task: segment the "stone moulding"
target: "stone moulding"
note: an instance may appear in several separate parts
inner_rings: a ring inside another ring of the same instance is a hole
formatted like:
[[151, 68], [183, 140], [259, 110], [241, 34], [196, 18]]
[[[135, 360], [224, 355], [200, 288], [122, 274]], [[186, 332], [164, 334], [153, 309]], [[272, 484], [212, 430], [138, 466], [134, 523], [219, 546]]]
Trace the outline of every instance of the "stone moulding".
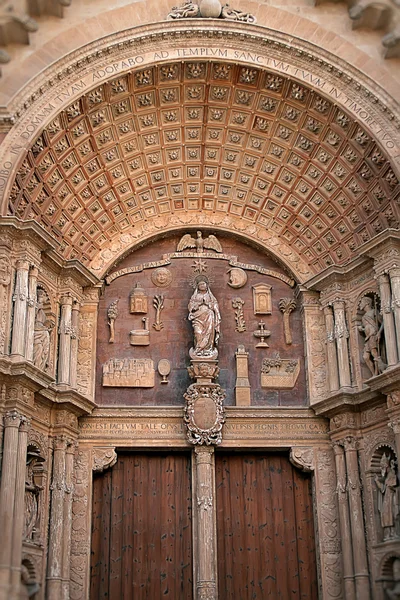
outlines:
[[223, 389], [217, 384], [211, 384], [205, 385], [191, 384], [184, 395], [186, 402], [184, 410], [184, 420], [187, 430], [187, 440], [194, 445], [219, 445], [222, 441], [222, 429], [225, 422], [225, 414], [223, 402], [226, 395]]

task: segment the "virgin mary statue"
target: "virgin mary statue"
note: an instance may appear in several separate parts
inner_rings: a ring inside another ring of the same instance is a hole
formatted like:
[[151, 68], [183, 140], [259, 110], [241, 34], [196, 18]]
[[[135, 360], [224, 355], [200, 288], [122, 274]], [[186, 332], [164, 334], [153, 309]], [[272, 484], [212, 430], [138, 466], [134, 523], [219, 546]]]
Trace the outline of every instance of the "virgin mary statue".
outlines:
[[194, 348], [191, 348], [190, 353], [191, 358], [207, 358], [216, 359], [218, 355], [217, 347], [220, 333], [220, 326], [221, 318], [218, 303], [211, 291], [208, 282], [206, 278], [202, 277], [197, 280], [196, 288], [188, 304], [189, 315], [188, 317], [192, 324], [194, 332]]

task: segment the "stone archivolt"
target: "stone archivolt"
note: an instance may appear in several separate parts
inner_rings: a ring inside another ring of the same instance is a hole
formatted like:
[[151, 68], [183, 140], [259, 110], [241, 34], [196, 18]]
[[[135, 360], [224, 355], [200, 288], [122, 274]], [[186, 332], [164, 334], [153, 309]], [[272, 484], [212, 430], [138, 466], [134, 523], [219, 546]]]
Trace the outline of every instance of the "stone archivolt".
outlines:
[[250, 228], [252, 224], [266, 228], [292, 247], [315, 273], [330, 265], [344, 263], [354, 256], [359, 246], [384, 229], [398, 226], [398, 209], [394, 199], [398, 191], [398, 180], [385, 154], [352, 117], [323, 97], [286, 77], [262, 70], [215, 62], [190, 61], [145, 68], [104, 83], [76, 101], [59, 114], [36, 139], [23, 161], [11, 189], [8, 212], [22, 219], [36, 219], [55, 237], [64, 258], [78, 259], [89, 266], [100, 251], [109, 248], [127, 232], [134, 234], [155, 218], [214, 212]]

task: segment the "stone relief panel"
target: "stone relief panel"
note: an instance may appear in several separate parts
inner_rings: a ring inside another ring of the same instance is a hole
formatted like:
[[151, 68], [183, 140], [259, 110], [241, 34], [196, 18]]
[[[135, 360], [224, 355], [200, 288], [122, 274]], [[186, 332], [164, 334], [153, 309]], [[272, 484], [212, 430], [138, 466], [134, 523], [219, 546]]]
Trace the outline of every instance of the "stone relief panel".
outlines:
[[[291, 279], [268, 257], [232, 237], [193, 231], [183, 236], [175, 235], [148, 245], [127, 256], [109, 275], [100, 302], [97, 335], [85, 318], [85, 327], [91, 331], [86, 336], [97, 337], [96, 400], [100, 405], [183, 405], [185, 392], [191, 383], [188, 369], [191, 361], [218, 360], [219, 374], [218, 384], [226, 391], [226, 405], [235, 405], [236, 367], [236, 352], [239, 345], [244, 346], [249, 354], [249, 385], [252, 405], [277, 406], [300, 406], [306, 403], [304, 356], [300, 310], [290, 311], [291, 344], [283, 334], [283, 316], [279, 307], [280, 299], [294, 297]], [[270, 314], [255, 314], [253, 302], [253, 287], [259, 283], [267, 287]], [[163, 380], [155, 369], [161, 360], [168, 360], [171, 368], [167, 386], [161, 385]], [[240, 304], [237, 287], [232, 286], [232, 263], [247, 275], [240, 278]], [[117, 302], [118, 315], [113, 324], [113, 341], [110, 345], [110, 307]], [[258, 330], [261, 316], [265, 324], [264, 335], [268, 335], [268, 343], [261, 344]], [[161, 295], [159, 278], [153, 275], [161, 269], [168, 269]], [[139, 377], [133, 372], [139, 363], [150, 368]], [[274, 368], [263, 366], [265, 359], [280, 362]], [[80, 348], [86, 339], [83, 328], [80, 335]], [[144, 317], [138, 309], [148, 311]], [[78, 384], [82, 377], [78, 369]]]

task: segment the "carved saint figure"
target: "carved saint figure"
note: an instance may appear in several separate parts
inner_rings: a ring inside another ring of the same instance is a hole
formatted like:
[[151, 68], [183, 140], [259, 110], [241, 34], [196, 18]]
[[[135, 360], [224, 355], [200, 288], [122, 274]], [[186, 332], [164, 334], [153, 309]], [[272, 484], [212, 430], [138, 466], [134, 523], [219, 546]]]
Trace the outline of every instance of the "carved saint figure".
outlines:
[[381, 474], [375, 476], [375, 482], [378, 488], [379, 493], [378, 502], [378, 510], [380, 514], [381, 525], [383, 529], [384, 540], [390, 539], [395, 537], [395, 531], [396, 519], [399, 513], [397, 497], [397, 476], [395, 468], [395, 461], [384, 453], [381, 459], [380, 464]]
[[379, 347], [380, 339], [383, 329], [383, 324], [382, 320], [373, 306], [372, 297], [364, 296], [360, 303], [360, 310], [364, 312], [362, 317], [361, 324], [358, 329], [365, 337], [363, 355], [364, 360], [370, 371], [372, 376], [375, 376], [381, 373], [385, 370], [386, 366], [380, 355]]
[[25, 512], [24, 535], [24, 540], [32, 540], [35, 532], [39, 513], [39, 503], [40, 491], [44, 488], [35, 484], [34, 479], [34, 470], [36, 465], [44, 460], [37, 449], [28, 447], [26, 471], [25, 492]]
[[39, 288], [37, 291], [37, 308], [34, 329], [34, 337], [33, 360], [34, 365], [41, 370], [45, 370], [48, 366], [50, 350], [50, 331], [54, 328], [54, 323], [48, 319], [43, 307], [43, 305], [47, 297], [46, 292]]
[[189, 312], [188, 318], [192, 322], [194, 333], [194, 347], [190, 352], [191, 357], [205, 357], [216, 358], [218, 354], [216, 347], [218, 343], [220, 334], [220, 326], [221, 318], [218, 303], [211, 291], [206, 278], [200, 277], [197, 281], [196, 288], [189, 302], [188, 308]]

